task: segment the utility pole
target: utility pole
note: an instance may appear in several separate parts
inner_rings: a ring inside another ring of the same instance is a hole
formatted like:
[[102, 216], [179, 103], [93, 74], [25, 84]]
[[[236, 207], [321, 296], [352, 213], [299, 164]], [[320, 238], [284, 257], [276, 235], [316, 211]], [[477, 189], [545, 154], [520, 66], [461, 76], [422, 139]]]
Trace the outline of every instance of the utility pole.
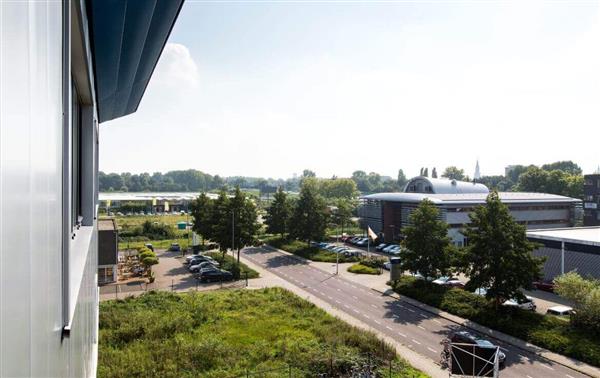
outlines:
[[236, 210], [232, 209], [232, 247], [232, 254], [235, 254], [235, 211]]

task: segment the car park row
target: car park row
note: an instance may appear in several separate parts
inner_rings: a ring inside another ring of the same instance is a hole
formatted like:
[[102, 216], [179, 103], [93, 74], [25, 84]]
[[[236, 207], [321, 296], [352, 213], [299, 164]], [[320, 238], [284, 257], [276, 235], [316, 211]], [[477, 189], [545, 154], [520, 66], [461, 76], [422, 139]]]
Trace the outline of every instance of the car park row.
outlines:
[[233, 274], [226, 270], [220, 269], [220, 264], [210, 256], [198, 254], [187, 256], [184, 263], [188, 265], [188, 269], [193, 275], [194, 273], [196, 279], [203, 283], [208, 282], [215, 282], [230, 281], [234, 279]]

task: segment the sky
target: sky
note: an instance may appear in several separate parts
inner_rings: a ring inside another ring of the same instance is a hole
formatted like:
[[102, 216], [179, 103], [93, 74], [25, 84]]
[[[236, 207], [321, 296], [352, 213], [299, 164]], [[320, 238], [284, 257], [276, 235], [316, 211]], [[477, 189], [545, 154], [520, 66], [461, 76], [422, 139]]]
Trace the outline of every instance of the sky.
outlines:
[[573, 160], [590, 174], [600, 163], [598, 144], [600, 137], [600, 10], [598, 1], [319, 1], [186, 1], [136, 114], [100, 124], [100, 169], [106, 172], [152, 172], [194, 168], [211, 174], [286, 178], [310, 168], [320, 177], [349, 176], [357, 169], [395, 177], [400, 167], [409, 176], [417, 175], [421, 167], [437, 167], [438, 173], [451, 164], [463, 168], [472, 177], [477, 158], [483, 175], [503, 174], [506, 164], [540, 164], [561, 160]]

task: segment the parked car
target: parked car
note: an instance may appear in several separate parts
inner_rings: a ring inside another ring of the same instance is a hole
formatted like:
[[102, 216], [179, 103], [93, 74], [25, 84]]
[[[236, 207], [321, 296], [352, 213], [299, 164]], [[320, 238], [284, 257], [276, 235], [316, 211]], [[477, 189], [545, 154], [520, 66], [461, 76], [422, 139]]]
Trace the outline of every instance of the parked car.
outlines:
[[210, 262], [208, 261], [199, 262], [199, 263], [195, 265], [190, 265], [189, 270], [190, 272], [194, 273], [199, 272], [203, 269], [213, 267], [216, 269], [218, 267], [214, 265]]
[[464, 285], [458, 278], [454, 277], [448, 277], [444, 276], [439, 278], [432, 281], [435, 284], [444, 286], [453, 287], [463, 288], [465, 286]]
[[367, 238], [363, 238], [357, 242], [356, 245], [359, 246], [367, 246], [369, 243], [369, 239]]
[[391, 270], [391, 262], [386, 262], [383, 264], [383, 268], [386, 270]]
[[481, 287], [476, 289], [475, 288], [474, 294], [485, 297], [487, 293], [487, 288]]
[[191, 266], [199, 264], [201, 262], [210, 262], [212, 265], [219, 266], [219, 263], [215, 260], [209, 256], [199, 255], [198, 255], [191, 259], [189, 263], [190, 265]]
[[224, 270], [214, 269], [216, 270], [202, 270], [197, 278], [202, 282], [226, 281], [234, 280], [232, 273]]
[[571, 315], [574, 311], [572, 307], [560, 305], [556, 306], [555, 306], [548, 308], [547, 313], [547, 314], [559, 316], [567, 316]]
[[394, 255], [398, 255], [400, 253], [401, 247], [397, 245], [395, 245], [395, 246], [389, 249], [388, 252], [390, 254]]
[[181, 251], [181, 248], [179, 244], [177, 243], [172, 243], [169, 249], [169, 251], [175, 252], [180, 251]]
[[[497, 346], [488, 340], [479, 337], [466, 331], [457, 331], [450, 335], [449, 339], [453, 343], [457, 343], [477, 345], [481, 347], [488, 348], [498, 348]], [[499, 364], [500, 368], [503, 368], [505, 363], [506, 357], [505, 353], [502, 352], [502, 350], [499, 350], [498, 355]]]
[[553, 293], [556, 285], [551, 281], [535, 281], [534, 283], [533, 281], [533, 285], [536, 289]]
[[389, 244], [389, 245], [383, 248], [382, 251], [382, 252], [386, 253], [390, 253], [391, 250], [396, 248], [400, 246], [396, 244]]
[[195, 259], [196, 258], [203, 256], [201, 255], [196, 253], [188, 256], [186, 256], [184, 263], [189, 264], [191, 260]]
[[526, 310], [535, 311], [536, 307], [534, 300], [530, 297], [526, 295], [524, 299], [519, 299], [515, 298], [511, 299], [508, 300], [503, 303], [504, 306], [515, 307]]
[[381, 244], [377, 245], [375, 249], [378, 251], [382, 251], [384, 248], [388, 246], [388, 244], [383, 243], [379, 243]]

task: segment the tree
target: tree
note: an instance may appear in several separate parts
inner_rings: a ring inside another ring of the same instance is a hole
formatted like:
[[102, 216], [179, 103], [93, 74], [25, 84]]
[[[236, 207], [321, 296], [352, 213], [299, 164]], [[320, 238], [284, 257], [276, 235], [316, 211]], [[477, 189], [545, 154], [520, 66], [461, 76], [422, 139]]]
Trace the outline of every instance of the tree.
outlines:
[[213, 202], [205, 193], [201, 193], [200, 196], [191, 203], [191, 212], [193, 220], [193, 225], [192, 230], [202, 237], [202, 244], [204, 245], [205, 239], [212, 239], [213, 223], [212, 225], [213, 215], [212, 213], [213, 209]]
[[326, 198], [344, 198], [351, 199], [357, 196], [358, 191], [356, 183], [352, 179], [346, 178], [338, 178], [334, 179], [329, 179], [319, 180], [319, 193]]
[[316, 173], [313, 171], [308, 169], [304, 169], [306, 170], [303, 170], [302, 177], [305, 178], [310, 178], [308, 177], [314, 178], [316, 177]]
[[292, 210], [291, 203], [283, 189], [280, 187], [273, 197], [273, 200], [267, 211], [265, 222], [267, 225], [267, 232], [275, 234], [280, 234], [282, 237], [289, 232], [289, 226]]
[[158, 264], [158, 258], [154, 252], [147, 248], [148, 247], [143, 246], [143, 247], [138, 248], [138, 258], [140, 262], [144, 267], [145, 271], [150, 278], [152, 276], [151, 267], [154, 265]]
[[560, 161], [548, 164], [542, 165], [541, 169], [548, 171], [560, 170], [571, 175], [582, 175], [582, 170], [575, 162], [568, 160], [570, 161]]
[[493, 192], [488, 195], [485, 206], [478, 206], [470, 215], [471, 224], [463, 231], [468, 241], [468, 246], [464, 249], [463, 262], [463, 270], [471, 278], [467, 286], [471, 289], [483, 287], [487, 289], [486, 297], [495, 299], [496, 307], [505, 300], [513, 298], [524, 298], [521, 289], [531, 289], [533, 281], [539, 278], [542, 264], [545, 259], [532, 256], [535, 244], [527, 240], [525, 227], [517, 223], [510, 214], [508, 207], [501, 202], [497, 192]]
[[448, 166], [444, 171], [442, 175], [442, 177], [443, 177], [460, 181], [465, 180], [465, 176], [464, 171], [463, 169], [460, 169], [455, 166]]
[[545, 192], [548, 181], [549, 172], [535, 166], [531, 166], [524, 172], [520, 175], [518, 179], [517, 190], [527, 192]]
[[240, 249], [253, 243], [259, 228], [257, 221], [257, 215], [256, 208], [253, 202], [246, 197], [239, 187], [236, 187], [233, 198], [230, 199], [229, 204], [229, 209], [232, 216], [232, 232], [233, 248], [237, 250], [237, 260], [239, 265], [240, 257]]
[[311, 240], [320, 240], [324, 239], [328, 216], [325, 202], [318, 192], [316, 181], [309, 179], [305, 179], [302, 184], [298, 201], [296, 202], [291, 219], [291, 227], [290, 232], [292, 236], [298, 239], [307, 241], [307, 244]]
[[230, 210], [230, 201], [225, 190], [221, 189], [217, 198], [213, 203], [210, 222], [212, 226], [211, 235], [211, 240], [218, 243], [220, 251], [223, 253], [223, 259], [226, 251], [227, 251], [228, 247], [232, 245], [231, 235], [232, 223], [232, 214]]
[[435, 166], [432, 171], [432, 176], [430, 177], [434, 178], [438, 178], [437, 172]]
[[420, 203], [419, 207], [413, 211], [410, 217], [410, 224], [403, 229], [405, 238], [403, 242], [403, 247], [400, 251], [400, 257], [402, 269], [421, 274], [425, 277], [437, 277], [441, 275], [445, 275], [449, 273], [451, 260], [454, 250], [448, 235], [448, 224], [439, 219], [439, 211], [435, 205], [430, 201], [426, 199]]
[[556, 285], [555, 292], [560, 295], [574, 302], [576, 311], [571, 318], [573, 324], [587, 332], [591, 332], [600, 338], [600, 280], [585, 279], [575, 272], [570, 272], [553, 279]]
[[344, 233], [344, 227], [350, 223], [353, 212], [356, 207], [355, 201], [350, 199], [345, 198], [341, 198], [337, 200], [336, 205], [337, 209], [334, 214], [334, 218], [335, 223], [341, 227], [341, 232]]

